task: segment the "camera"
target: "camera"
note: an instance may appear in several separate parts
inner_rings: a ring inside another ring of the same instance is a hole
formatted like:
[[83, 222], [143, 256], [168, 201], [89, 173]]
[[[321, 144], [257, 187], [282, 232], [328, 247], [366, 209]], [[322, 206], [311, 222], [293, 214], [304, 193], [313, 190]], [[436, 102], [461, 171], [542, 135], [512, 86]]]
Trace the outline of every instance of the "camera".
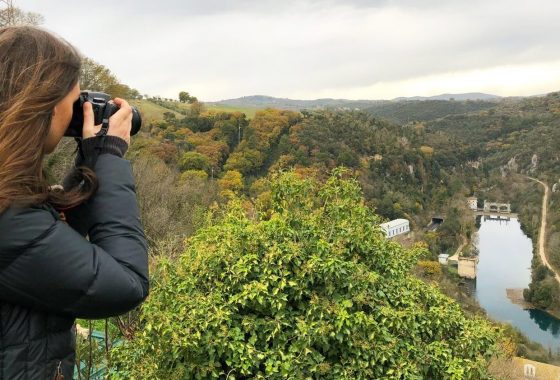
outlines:
[[[85, 91], [81, 91], [79, 99], [73, 105], [73, 116], [64, 136], [71, 137], [82, 137], [83, 125], [84, 121], [83, 114], [83, 104], [90, 101], [94, 113], [95, 125], [103, 124], [102, 129], [97, 135], [106, 135], [108, 128], [108, 119], [119, 110], [118, 106], [111, 102], [109, 102], [111, 99], [110, 95], [101, 92]], [[131, 135], [135, 135], [140, 130], [142, 121], [139, 111], [136, 107], [132, 107], [132, 122]]]

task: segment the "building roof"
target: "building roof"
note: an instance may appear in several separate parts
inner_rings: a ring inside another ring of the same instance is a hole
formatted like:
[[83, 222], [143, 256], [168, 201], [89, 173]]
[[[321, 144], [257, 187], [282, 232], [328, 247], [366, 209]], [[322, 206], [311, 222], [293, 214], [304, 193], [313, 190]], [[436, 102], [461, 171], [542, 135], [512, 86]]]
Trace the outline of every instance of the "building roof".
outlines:
[[535, 366], [535, 375], [534, 379], [556, 379], [560, 374], [560, 367], [547, 364], [530, 360], [523, 358], [517, 357], [513, 357], [513, 363], [518, 365], [517, 372], [521, 378], [524, 373], [524, 366], [528, 364]]
[[389, 229], [394, 227], [399, 226], [406, 223], [407, 225], [409, 222], [409, 221], [405, 219], [397, 219], [387, 222], [381, 224], [381, 227], [387, 228]]

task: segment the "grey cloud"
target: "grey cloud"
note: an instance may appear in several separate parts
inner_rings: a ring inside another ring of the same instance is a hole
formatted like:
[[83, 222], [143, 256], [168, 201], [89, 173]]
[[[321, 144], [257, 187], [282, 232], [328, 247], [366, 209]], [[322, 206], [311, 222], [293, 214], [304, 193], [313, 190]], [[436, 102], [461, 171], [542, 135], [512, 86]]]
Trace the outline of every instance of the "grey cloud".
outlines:
[[[141, 15], [180, 17], [190, 17], [202, 15], [208, 15], [225, 14], [235, 12], [264, 13], [289, 11], [304, 8], [317, 11], [333, 7], [370, 8], [394, 7], [399, 8], [434, 9], [449, 7], [464, 2], [464, 0], [284, 0], [280, 1], [276, 0], [169, 0], [152, 1], [123, 0], [102, 6], [94, 6], [90, 3], [64, 0], [56, 3], [63, 9], [64, 5], [85, 16], [92, 13], [118, 13], [124, 17], [133, 17]], [[28, 5], [37, 4], [38, 0], [19, 0], [19, 4]], [[472, 6], [484, 0], [472, 0], [468, 3]], [[44, 6], [53, 7], [52, 3]]]
[[214, 99], [259, 93], [288, 96], [295, 92], [319, 92], [331, 89], [367, 86], [381, 82], [396, 81], [434, 74], [486, 68], [509, 64], [521, 64], [560, 60], [560, 25], [556, 19], [560, 11], [560, 3], [550, 0], [541, 2], [539, 6], [524, 0], [496, 0], [491, 2], [479, 0], [416, 1], [366, 0], [286, 0], [190, 1], [168, 0], [158, 2], [122, 0], [102, 7], [92, 7], [90, 3], [65, 0], [57, 1], [58, 9], [53, 9], [52, 2], [20, 0], [21, 8], [44, 14], [49, 27], [76, 44], [83, 52], [109, 67], [125, 82], [144, 92], [172, 96], [176, 88], [194, 86], [203, 99]]

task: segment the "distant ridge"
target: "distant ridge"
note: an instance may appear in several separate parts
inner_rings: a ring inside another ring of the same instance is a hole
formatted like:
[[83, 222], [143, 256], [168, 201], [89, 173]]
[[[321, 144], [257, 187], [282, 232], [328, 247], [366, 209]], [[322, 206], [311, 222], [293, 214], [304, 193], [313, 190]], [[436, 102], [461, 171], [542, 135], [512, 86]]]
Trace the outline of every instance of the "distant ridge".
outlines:
[[276, 108], [292, 109], [297, 110], [303, 109], [331, 107], [348, 107], [361, 108], [370, 106], [377, 103], [384, 102], [377, 100], [358, 100], [336, 99], [327, 98], [311, 100], [301, 100], [285, 98], [279, 98], [262, 95], [252, 95], [233, 99], [229, 99], [211, 103], [210, 104], [244, 107], [267, 108], [267, 107]]
[[222, 100], [217, 102], [209, 102], [208, 104], [239, 107], [266, 108], [279, 108], [297, 110], [319, 108], [335, 108], [364, 109], [376, 105], [397, 102], [415, 101], [438, 100], [447, 101], [451, 100], [460, 101], [474, 100], [491, 101], [496, 101], [502, 98], [495, 95], [480, 93], [465, 93], [463, 94], [444, 94], [428, 97], [401, 97], [390, 100], [355, 100], [326, 98], [311, 100], [301, 100], [285, 98], [279, 98], [263, 95], [246, 96], [238, 98]]
[[443, 94], [434, 96], [426, 97], [419, 96], [409, 97], [399, 97], [394, 99], [394, 101], [420, 100], [455, 100], [459, 101], [474, 100], [497, 100], [502, 98], [496, 95], [475, 92], [475, 93], [449, 94]]

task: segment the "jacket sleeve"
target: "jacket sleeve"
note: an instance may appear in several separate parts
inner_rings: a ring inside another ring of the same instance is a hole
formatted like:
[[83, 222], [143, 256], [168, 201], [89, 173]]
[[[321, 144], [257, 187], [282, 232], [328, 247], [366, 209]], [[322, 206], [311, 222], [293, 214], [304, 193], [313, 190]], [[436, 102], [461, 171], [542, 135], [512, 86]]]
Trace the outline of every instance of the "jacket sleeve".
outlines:
[[143, 301], [148, 295], [148, 270], [147, 247], [139, 215], [130, 163], [120, 157], [110, 154], [99, 155], [95, 168], [99, 183], [99, 189], [91, 199], [68, 215], [69, 220], [78, 220], [89, 236], [89, 241], [63, 221], [56, 219], [48, 211], [37, 209], [28, 209], [13, 220], [21, 224], [19, 231], [25, 231], [26, 245], [8, 266], [0, 272], [0, 298], [5, 301], [49, 312], [87, 318], [103, 318], [120, 314], [130, 310]]

